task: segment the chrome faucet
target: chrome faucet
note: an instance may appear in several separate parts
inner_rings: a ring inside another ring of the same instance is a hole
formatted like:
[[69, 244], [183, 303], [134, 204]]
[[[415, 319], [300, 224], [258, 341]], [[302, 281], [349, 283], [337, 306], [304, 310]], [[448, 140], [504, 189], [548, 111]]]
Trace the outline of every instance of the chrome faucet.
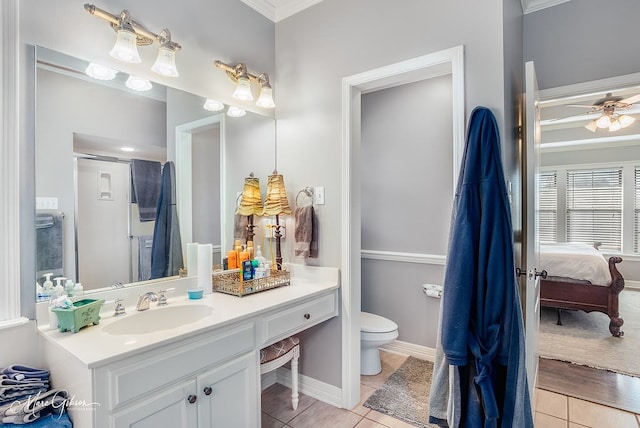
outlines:
[[138, 311], [143, 311], [148, 310], [150, 305], [150, 301], [155, 302], [158, 300], [158, 295], [155, 293], [150, 291], [150, 292], [143, 293], [145, 294], [139, 296], [139, 299], [135, 309]]

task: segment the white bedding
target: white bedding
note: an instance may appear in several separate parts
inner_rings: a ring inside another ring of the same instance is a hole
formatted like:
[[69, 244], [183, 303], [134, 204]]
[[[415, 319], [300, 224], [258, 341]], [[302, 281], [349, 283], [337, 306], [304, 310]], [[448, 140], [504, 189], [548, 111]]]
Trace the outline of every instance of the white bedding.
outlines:
[[607, 286], [611, 284], [611, 275], [608, 266], [608, 262], [600, 252], [591, 246], [586, 244], [572, 243], [549, 243], [540, 245], [540, 260], [539, 264], [542, 269], [546, 270], [549, 276], [557, 276], [589, 281], [593, 284]]

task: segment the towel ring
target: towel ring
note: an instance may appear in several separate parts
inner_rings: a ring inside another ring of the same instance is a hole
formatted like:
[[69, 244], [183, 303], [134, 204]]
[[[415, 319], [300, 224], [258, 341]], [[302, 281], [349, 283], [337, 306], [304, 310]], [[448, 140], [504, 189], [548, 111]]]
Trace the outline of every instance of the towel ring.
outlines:
[[299, 207], [301, 206], [299, 202], [299, 198], [301, 194], [302, 194], [306, 195], [309, 199], [308, 204], [304, 206], [313, 205], [313, 189], [309, 186], [308, 186], [298, 192], [296, 196], [296, 206]]
[[236, 209], [239, 208], [241, 201], [242, 197], [242, 193], [239, 193], [236, 198]]

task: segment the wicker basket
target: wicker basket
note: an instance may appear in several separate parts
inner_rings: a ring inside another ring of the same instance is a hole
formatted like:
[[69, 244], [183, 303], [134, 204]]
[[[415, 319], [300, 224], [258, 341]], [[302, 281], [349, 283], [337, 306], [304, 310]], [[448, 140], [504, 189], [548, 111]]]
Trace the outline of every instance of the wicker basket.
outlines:
[[239, 269], [233, 269], [229, 270], [213, 272], [212, 277], [213, 291], [216, 291], [241, 297], [246, 295], [268, 290], [282, 286], [290, 285], [290, 272], [283, 270], [271, 271], [269, 276], [267, 277], [241, 281], [241, 273]]

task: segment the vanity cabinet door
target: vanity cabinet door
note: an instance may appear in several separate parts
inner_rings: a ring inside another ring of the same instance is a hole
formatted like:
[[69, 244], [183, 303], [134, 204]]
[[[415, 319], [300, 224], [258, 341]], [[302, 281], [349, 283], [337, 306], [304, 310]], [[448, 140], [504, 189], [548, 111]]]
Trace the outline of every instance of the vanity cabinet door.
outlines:
[[199, 399], [197, 392], [195, 378], [173, 387], [152, 393], [148, 398], [133, 406], [128, 406], [124, 411], [113, 413], [112, 422], [108, 425], [115, 428], [156, 428], [160, 427], [191, 428], [197, 426], [197, 408]]
[[259, 404], [258, 361], [254, 352], [216, 367], [197, 377], [198, 395], [198, 428], [244, 428], [257, 427], [259, 418]]

